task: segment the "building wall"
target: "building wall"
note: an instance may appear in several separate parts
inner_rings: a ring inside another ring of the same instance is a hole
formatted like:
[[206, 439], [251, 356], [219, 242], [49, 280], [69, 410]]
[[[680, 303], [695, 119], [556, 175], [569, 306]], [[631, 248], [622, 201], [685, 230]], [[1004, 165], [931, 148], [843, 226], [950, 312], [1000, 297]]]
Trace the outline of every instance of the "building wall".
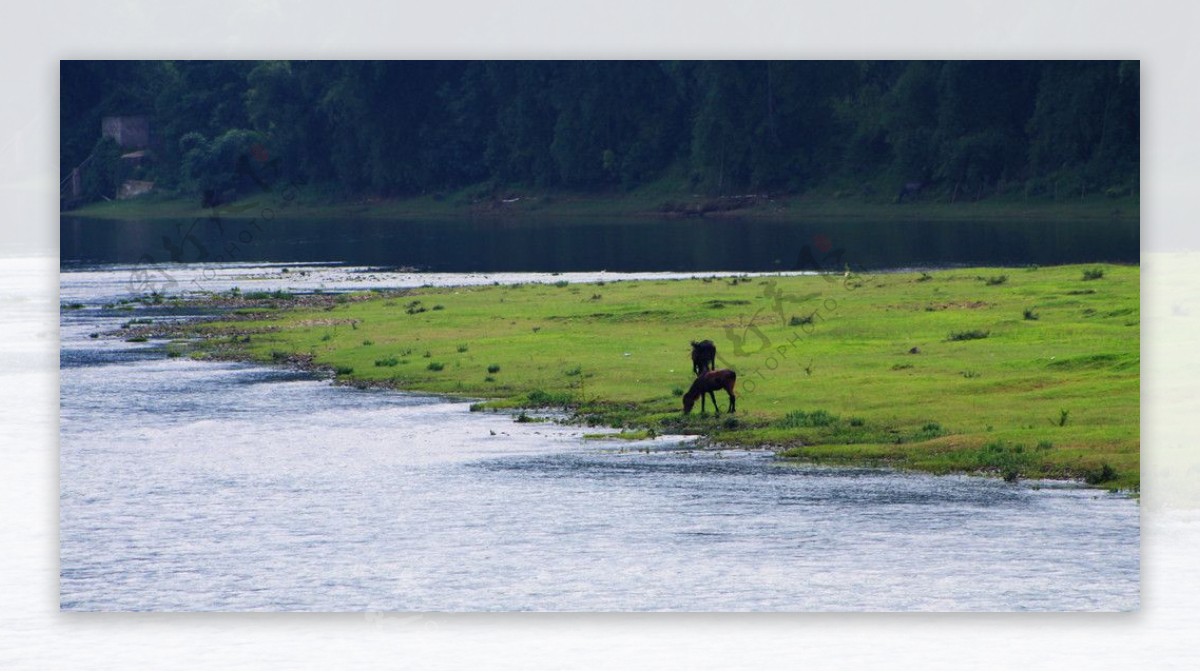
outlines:
[[102, 122], [102, 136], [113, 138], [121, 148], [130, 149], [142, 149], [149, 146], [151, 140], [149, 119], [144, 116], [127, 116], [123, 117], [103, 117]]

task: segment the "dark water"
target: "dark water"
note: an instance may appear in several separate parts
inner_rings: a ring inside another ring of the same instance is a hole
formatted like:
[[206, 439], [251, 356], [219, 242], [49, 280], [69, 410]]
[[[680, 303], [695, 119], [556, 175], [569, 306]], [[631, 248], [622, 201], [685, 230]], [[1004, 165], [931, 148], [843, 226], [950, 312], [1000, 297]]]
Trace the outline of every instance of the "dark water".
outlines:
[[1043, 265], [1098, 262], [1137, 263], [1139, 259], [1139, 224], [1125, 221], [1060, 222], [1032, 221], [1006, 222], [750, 222], [714, 219], [626, 221], [574, 221], [566, 223], [484, 220], [440, 222], [370, 220], [191, 220], [113, 221], [63, 217], [60, 226], [60, 250], [62, 263], [263, 262], [336, 261], [354, 265], [409, 267], [440, 272], [696, 271], [841, 270], [844, 264], [863, 269], [959, 265]]

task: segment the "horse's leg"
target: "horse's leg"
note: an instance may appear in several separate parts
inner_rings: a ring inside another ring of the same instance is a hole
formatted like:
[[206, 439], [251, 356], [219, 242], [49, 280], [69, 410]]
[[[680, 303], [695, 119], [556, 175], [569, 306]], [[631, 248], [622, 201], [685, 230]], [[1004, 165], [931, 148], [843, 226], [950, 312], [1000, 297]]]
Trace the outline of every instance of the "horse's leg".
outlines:
[[727, 390], [729, 397], [729, 412], [731, 413], [735, 412], [736, 404], [736, 397], [733, 391], [733, 387], [731, 385]]
[[717, 401], [715, 397], [715, 390], [710, 390], [708, 393], [712, 400], [714, 405], [714, 413], [719, 416], [719, 406]]

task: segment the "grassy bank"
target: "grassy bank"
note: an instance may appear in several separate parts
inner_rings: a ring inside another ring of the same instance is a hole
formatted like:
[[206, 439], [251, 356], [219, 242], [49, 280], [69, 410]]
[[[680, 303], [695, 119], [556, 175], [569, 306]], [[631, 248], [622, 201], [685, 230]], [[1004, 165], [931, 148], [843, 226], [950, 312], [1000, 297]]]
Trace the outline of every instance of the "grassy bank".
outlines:
[[718, 217], [769, 220], [864, 218], [879, 221], [927, 220], [942, 221], [1010, 219], [1099, 220], [1138, 220], [1140, 203], [1136, 195], [1116, 198], [1095, 194], [1080, 198], [1025, 198], [1016, 193], [973, 200], [933, 196], [899, 204], [884, 196], [865, 198], [830, 189], [815, 190], [802, 195], [726, 197], [702, 196], [655, 184], [629, 192], [577, 193], [514, 188], [500, 191], [478, 187], [411, 198], [341, 198], [310, 189], [251, 195], [214, 208], [201, 208], [195, 198], [168, 198], [152, 196], [137, 199], [93, 203], [62, 214], [101, 219], [137, 219], [219, 217], [229, 219], [260, 219], [267, 210], [270, 218], [295, 219], [377, 218], [382, 219], [458, 219], [466, 217], [514, 217], [555, 219], [592, 218]]
[[[579, 423], [623, 427], [636, 433], [701, 433], [718, 442], [775, 447], [785, 456], [824, 462], [885, 465], [934, 472], [985, 473], [1003, 477], [1068, 477], [1112, 488], [1139, 488], [1139, 268], [1102, 265], [1020, 269], [961, 269], [933, 273], [527, 285], [419, 289], [393, 295], [364, 294], [294, 300], [284, 295], [237, 297], [246, 307], [235, 317], [195, 327], [207, 340], [170, 346], [203, 357], [230, 357], [326, 367], [345, 383], [481, 397], [493, 408], [568, 407]], [[682, 416], [680, 396], [692, 381], [688, 340], [712, 338], [719, 349], [718, 367], [733, 367], [739, 373], [737, 414]]]

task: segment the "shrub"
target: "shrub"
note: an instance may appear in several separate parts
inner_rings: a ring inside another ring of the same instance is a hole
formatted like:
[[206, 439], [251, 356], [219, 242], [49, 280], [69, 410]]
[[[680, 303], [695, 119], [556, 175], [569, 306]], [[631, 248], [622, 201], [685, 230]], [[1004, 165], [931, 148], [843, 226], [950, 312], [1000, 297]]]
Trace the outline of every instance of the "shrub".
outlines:
[[1023, 312], [1024, 319], [1032, 321], [1039, 319], [1039, 315], [1031, 308], [1026, 308]]
[[951, 332], [948, 336], [947, 341], [958, 341], [975, 340], [987, 338], [990, 334], [990, 331], [982, 330], [972, 330], [968, 331], [963, 331]]
[[792, 316], [789, 321], [789, 326], [800, 326], [814, 323], [813, 322], [815, 313], [810, 313], [809, 315], [803, 316]]
[[1100, 268], [1094, 268], [1092, 269], [1087, 269], [1083, 271], [1082, 279], [1086, 281], [1102, 279], [1104, 276], [1104, 269]]
[[927, 439], [941, 436], [945, 433], [940, 423], [934, 422], [929, 422], [922, 425], [917, 437]]
[[1103, 463], [1099, 469], [1091, 470], [1085, 474], [1085, 480], [1088, 484], [1095, 485], [1117, 479], [1118, 473], [1112, 466], [1107, 463]]
[[444, 364], [439, 362], [430, 362], [427, 367], [428, 370], [433, 371], [442, 371], [444, 368]]
[[340, 376], [349, 375], [354, 371], [353, 367], [341, 365], [335, 367], [335, 374]]
[[581, 375], [582, 371], [582, 367], [577, 365], [571, 369], [567, 370], [564, 372], [566, 376], [577, 376]]
[[682, 387], [678, 386], [674, 386], [672, 389], [672, 395], [676, 397], [682, 397], [684, 391]]
[[998, 276], [991, 276], [986, 279], [986, 284], [990, 286], [1000, 285], [1006, 283], [1008, 279], [1007, 275], [1000, 275]]
[[469, 348], [468, 344], [459, 344], [457, 347], [457, 352], [459, 353], [463, 353], [468, 352]]
[[395, 357], [386, 357], [388, 358], [379, 359], [375, 360], [374, 365], [377, 367], [393, 367], [397, 365], [400, 361]]
[[501, 368], [498, 364], [492, 364], [487, 367], [488, 373], [493, 374], [498, 373]]

